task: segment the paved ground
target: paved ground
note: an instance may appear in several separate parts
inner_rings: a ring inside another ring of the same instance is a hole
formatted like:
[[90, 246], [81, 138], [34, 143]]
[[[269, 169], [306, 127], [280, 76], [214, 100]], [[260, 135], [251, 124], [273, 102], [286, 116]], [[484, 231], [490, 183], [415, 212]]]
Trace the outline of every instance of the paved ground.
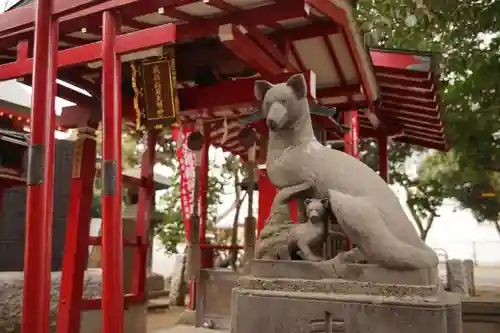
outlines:
[[208, 329], [200, 328], [194, 328], [190, 326], [179, 325], [172, 328], [155, 331], [151, 332], [154, 333], [221, 333], [225, 333], [229, 331], [224, 331]]
[[485, 266], [477, 266], [475, 269], [475, 281], [477, 286], [496, 287], [500, 288], [500, 266], [493, 266], [489, 267]]

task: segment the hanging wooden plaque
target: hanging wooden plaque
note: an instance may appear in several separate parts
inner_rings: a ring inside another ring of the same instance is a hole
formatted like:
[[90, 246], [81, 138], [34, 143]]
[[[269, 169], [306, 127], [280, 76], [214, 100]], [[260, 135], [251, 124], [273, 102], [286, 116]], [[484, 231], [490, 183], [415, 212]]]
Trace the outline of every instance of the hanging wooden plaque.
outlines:
[[175, 56], [173, 48], [168, 48], [162, 57], [151, 60], [144, 61], [137, 66], [137, 63], [132, 64], [132, 78], [135, 95], [134, 106], [137, 113], [137, 130], [145, 128], [161, 130], [166, 127], [179, 123], [179, 106], [176, 86], [177, 86], [175, 63]]

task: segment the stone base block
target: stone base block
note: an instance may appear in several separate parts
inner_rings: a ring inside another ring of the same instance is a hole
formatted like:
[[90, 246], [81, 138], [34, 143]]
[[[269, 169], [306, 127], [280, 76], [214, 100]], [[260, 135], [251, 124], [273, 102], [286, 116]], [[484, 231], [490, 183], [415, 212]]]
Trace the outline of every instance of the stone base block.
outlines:
[[146, 291], [149, 292], [155, 292], [164, 291], [165, 289], [165, 280], [163, 276], [159, 274], [151, 272], [148, 272], [146, 280]]
[[[233, 290], [231, 328], [231, 333], [273, 333], [277, 332], [298, 333], [330, 333], [334, 332], [355, 333], [462, 333], [461, 302], [458, 295], [444, 292], [439, 284], [425, 284], [426, 281], [433, 281], [434, 277], [419, 271], [402, 273], [402, 281], [420, 281], [420, 284], [403, 284], [361, 281], [333, 278], [320, 274], [315, 277], [312, 269], [303, 271], [306, 277], [300, 277], [300, 268], [312, 263], [266, 263], [260, 262], [254, 268], [253, 273], [265, 272], [266, 277], [256, 276], [246, 276], [239, 279], [238, 286]], [[359, 271], [358, 276], [374, 276], [383, 281], [393, 281], [395, 274], [384, 274], [371, 265], [359, 265], [354, 268]], [[271, 278], [269, 271], [276, 271], [277, 266], [270, 267], [275, 264], [281, 267], [283, 277]], [[286, 278], [286, 264], [293, 272], [294, 278]], [[267, 264], [268, 270], [264, 269]]]

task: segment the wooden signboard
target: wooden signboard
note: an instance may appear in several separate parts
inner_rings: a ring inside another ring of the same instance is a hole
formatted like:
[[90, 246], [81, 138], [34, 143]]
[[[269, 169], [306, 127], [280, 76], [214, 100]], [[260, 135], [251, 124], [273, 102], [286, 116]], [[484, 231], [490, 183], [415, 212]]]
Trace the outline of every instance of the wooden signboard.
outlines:
[[137, 113], [136, 122], [137, 130], [141, 130], [147, 128], [161, 130], [174, 124], [179, 124], [179, 105], [176, 86], [177, 86], [175, 63], [175, 57], [173, 47], [166, 50], [163, 56], [152, 60], [147, 60], [140, 63], [132, 63], [132, 83], [134, 90], [134, 106]]

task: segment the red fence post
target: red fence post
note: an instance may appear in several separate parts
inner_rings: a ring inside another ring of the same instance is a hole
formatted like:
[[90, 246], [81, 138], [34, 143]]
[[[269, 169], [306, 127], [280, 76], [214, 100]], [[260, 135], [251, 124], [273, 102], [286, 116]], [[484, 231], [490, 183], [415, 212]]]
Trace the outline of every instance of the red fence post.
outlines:
[[383, 181], [389, 182], [389, 176], [388, 155], [388, 139], [387, 135], [383, 136], [384, 135], [380, 135], [377, 139], [378, 148], [379, 152], [379, 174], [381, 178], [385, 180]]
[[57, 320], [57, 333], [80, 333], [81, 308], [84, 284], [84, 273], [87, 268], [91, 210], [95, 172], [96, 149], [95, 130], [94, 125], [91, 133], [79, 130], [78, 136], [75, 146], [73, 158], [73, 167], [65, 241], [65, 252], [63, 260], [59, 305]]
[[148, 248], [154, 245], [149, 243], [150, 216], [153, 206], [153, 197], [155, 193], [154, 189], [155, 185], [154, 178], [155, 150], [157, 142], [158, 133], [154, 130], [148, 130], [147, 135], [147, 147], [142, 157], [141, 164], [141, 182], [138, 201], [136, 225], [136, 240], [138, 243], [134, 253], [134, 257], [132, 273], [132, 293], [142, 300], [145, 300], [145, 285], [146, 281]]
[[116, 37], [120, 30], [120, 25], [116, 16], [110, 11], [103, 13], [103, 45], [102, 54], [103, 58], [102, 81], [103, 143], [102, 141], [103, 159], [102, 171], [103, 183], [102, 210], [102, 258], [103, 280], [102, 303], [103, 308], [102, 319], [102, 333], [123, 333], [124, 305], [123, 272], [123, 237], [122, 206], [122, 179], [121, 132], [122, 128], [121, 95], [121, 63], [116, 51]]
[[52, 0], [38, 0], [36, 4], [35, 21], [35, 34], [33, 76], [33, 88], [30, 135], [29, 159], [27, 174], [27, 198], [24, 282], [22, 316], [22, 333], [49, 333], [50, 315], [51, 270], [53, 184], [54, 135], [55, 119], [54, 109], [56, 69], [55, 67], [58, 41], [57, 21], [52, 18]]
[[353, 157], [358, 158], [359, 152], [359, 131], [358, 114], [358, 110], [352, 110], [344, 112], [344, 123], [350, 127], [350, 129], [344, 136], [345, 148], [345, 152]]

